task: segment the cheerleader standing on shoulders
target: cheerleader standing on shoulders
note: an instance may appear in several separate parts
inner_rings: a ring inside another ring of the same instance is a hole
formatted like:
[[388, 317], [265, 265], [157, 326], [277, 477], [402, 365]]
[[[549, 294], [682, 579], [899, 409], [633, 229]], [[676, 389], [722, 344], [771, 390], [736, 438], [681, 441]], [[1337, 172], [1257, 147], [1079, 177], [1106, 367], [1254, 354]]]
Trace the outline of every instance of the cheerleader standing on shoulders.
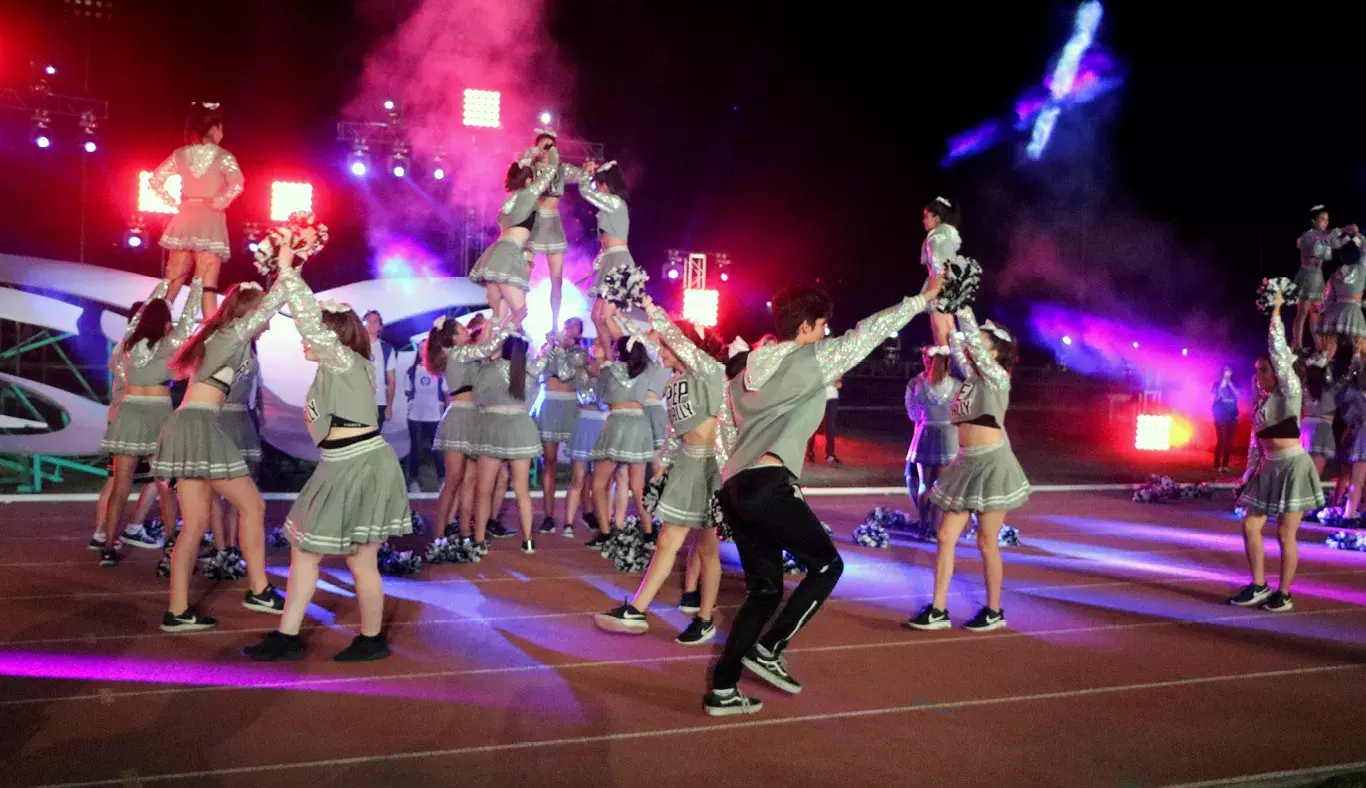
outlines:
[[948, 347], [926, 347], [923, 351], [924, 371], [909, 382], [906, 390], [905, 401], [908, 416], [916, 425], [906, 458], [906, 479], [922, 528], [933, 526], [937, 530], [941, 513], [930, 500], [928, 494], [938, 479], [943, 467], [953, 461], [958, 451], [957, 429], [951, 424], [950, 403], [961, 382], [952, 375]]
[[[177, 210], [159, 241], [161, 248], [168, 250], [167, 274], [173, 282], [166, 299], [174, 303], [180, 285], [192, 272], [203, 281], [202, 312], [206, 317], [215, 311], [219, 270], [223, 261], [230, 256], [231, 247], [227, 229], [225, 210], [244, 191], [244, 177], [235, 157], [220, 146], [223, 136], [224, 122], [217, 103], [194, 103], [186, 124], [186, 145], [173, 152], [152, 174], [148, 187], [167, 205]], [[165, 188], [171, 176], [178, 175], [182, 178], [179, 199]]]
[[522, 252], [537, 218], [536, 209], [537, 201], [556, 175], [557, 170], [547, 165], [531, 166], [531, 162], [519, 161], [511, 164], [504, 184], [510, 195], [499, 210], [498, 222], [502, 232], [497, 241], [483, 252], [467, 276], [471, 281], [485, 286], [488, 302], [499, 319], [511, 312], [524, 312], [529, 283], [529, 268]]
[[565, 170], [561, 168], [556, 133], [549, 129], [537, 129], [537, 135], [533, 147], [523, 154], [523, 160], [534, 160], [538, 166], [548, 166], [556, 172], [554, 177], [542, 195], [538, 198], [536, 206], [537, 211], [527, 250], [528, 269], [533, 264], [535, 255], [545, 255], [551, 284], [550, 301], [552, 326], [559, 325], [559, 315], [562, 297], [564, 255], [567, 250], [567, 239], [558, 207], [559, 202], [564, 193], [566, 179]]
[[1356, 234], [1356, 227], [1329, 229], [1329, 213], [1324, 205], [1316, 205], [1310, 209], [1309, 218], [1310, 228], [1298, 237], [1297, 246], [1300, 254], [1301, 266], [1294, 278], [1298, 299], [1293, 336], [1293, 350], [1303, 347], [1303, 331], [1307, 319], [1312, 333], [1317, 333], [1318, 316], [1314, 311], [1322, 302], [1325, 296], [1325, 281], [1322, 271], [1323, 263], [1330, 259], [1334, 250], [1340, 248], [1350, 236]]
[[[1301, 410], [1302, 388], [1293, 368], [1294, 354], [1286, 343], [1281, 319], [1282, 295], [1275, 293], [1270, 323], [1269, 352], [1256, 361], [1256, 380], [1260, 394], [1252, 417], [1255, 439], [1262, 449], [1255, 471], [1251, 472], [1236, 504], [1247, 511], [1244, 521], [1244, 540], [1253, 581], [1229, 600], [1230, 604], [1247, 607], [1257, 605], [1276, 613], [1293, 609], [1290, 587], [1298, 563], [1297, 531], [1304, 511], [1320, 509], [1324, 503], [1320, 479], [1310, 458], [1300, 443], [1298, 419]], [[1277, 518], [1281, 552], [1280, 588], [1273, 594], [1265, 581], [1262, 531], [1268, 517]]]
[[298, 634], [316, 589], [320, 562], [325, 555], [346, 555], [359, 610], [362, 631], [349, 646], [333, 656], [335, 662], [374, 661], [390, 655], [382, 628], [384, 593], [376, 558], [380, 547], [390, 537], [412, 533], [411, 512], [402, 468], [392, 447], [381, 437], [374, 400], [375, 372], [366, 328], [350, 306], [319, 302], [292, 264], [295, 255], [286, 242], [280, 251], [278, 288], [283, 288], [303, 341], [305, 360], [317, 362], [317, 371], [306, 396], [305, 416], [310, 437], [320, 448], [322, 458], [291, 508], [283, 528], [292, 545], [287, 595], [279, 629], [266, 635], [259, 644], [242, 649], [245, 655], [256, 660], [301, 659], [305, 648]]
[[[943, 197], [937, 197], [924, 207], [922, 224], [927, 233], [921, 252], [921, 262], [926, 268], [931, 279], [937, 286], [941, 286], [946, 275], [948, 262], [957, 256], [962, 242], [957, 226], [962, 218], [958, 205]], [[930, 313], [931, 325], [936, 346], [948, 345], [948, 336], [954, 329], [954, 319], [952, 315], [942, 313], [936, 310]]]
[[[583, 330], [583, 321], [577, 317], [565, 321], [563, 333], [553, 337], [545, 353], [543, 397], [537, 419], [542, 445], [543, 520], [540, 529], [541, 534], [553, 534], [557, 532], [555, 517], [555, 501], [557, 462], [560, 445], [570, 441], [579, 412], [579, 403], [575, 380], [588, 363], [587, 353], [579, 343]], [[566, 527], [572, 525], [571, 515], [566, 512]]]
[[1339, 337], [1345, 337], [1353, 344], [1358, 356], [1366, 336], [1366, 319], [1363, 315], [1362, 294], [1366, 286], [1366, 263], [1362, 259], [1362, 236], [1353, 235], [1350, 243], [1344, 243], [1339, 249], [1337, 256], [1341, 264], [1331, 278], [1327, 291], [1327, 299], [1314, 331], [1322, 344], [1321, 352], [1329, 361], [1336, 356]]
[[1010, 374], [1017, 357], [1017, 347], [1008, 331], [988, 321], [979, 329], [971, 308], [965, 308], [956, 313], [960, 330], [950, 336], [950, 349], [963, 377], [950, 405], [950, 421], [958, 426], [958, 456], [944, 469], [928, 497], [943, 513], [938, 532], [934, 595], [931, 603], [903, 625], [918, 630], [937, 630], [951, 627], [946, 601], [954, 568], [956, 544], [974, 511], [979, 515], [977, 542], [982, 557], [987, 602], [964, 627], [971, 631], [988, 631], [1003, 628], [1008, 624], [1000, 603], [1003, 565], [997, 540], [1007, 512], [1025, 504], [1031, 487], [1005, 436], [1003, 427], [1011, 390]]
[[[249, 355], [251, 342], [269, 327], [269, 321], [286, 298], [280, 281], [266, 294], [258, 284], [247, 282], [231, 287], [218, 309], [175, 354], [170, 365], [177, 376], [190, 380], [184, 399], [158, 438], [153, 470], [158, 479], [175, 482], [184, 526], [175, 543], [170, 562], [170, 600], [160, 628], [170, 633], [208, 629], [217, 622], [188, 605], [189, 584], [200, 542], [210, 521], [213, 495], [218, 494], [237, 510], [239, 517], [239, 541], [247, 566], [249, 586], [242, 605], [254, 611], [279, 614], [285, 605], [277, 590], [268, 582], [265, 567], [264, 502], [234, 439], [224, 429], [220, 413], [237, 373]], [[190, 297], [198, 296], [199, 284], [195, 283]]]
[[590, 160], [582, 169], [566, 166], [568, 178], [578, 183], [580, 195], [597, 210], [597, 227], [602, 247], [593, 264], [595, 274], [587, 295], [594, 300], [591, 314], [597, 333], [597, 341], [610, 351], [612, 340], [622, 335], [622, 331], [612, 318], [618, 311], [614, 305], [602, 298], [605, 280], [610, 271], [635, 264], [627, 247], [630, 223], [627, 186], [616, 161], [610, 161], [600, 166]]
[[641, 635], [649, 630], [645, 612], [672, 572], [678, 553], [691, 532], [699, 532], [698, 546], [702, 570], [700, 610], [676, 641], [682, 645], [697, 645], [710, 641], [716, 633], [711, 619], [720, 585], [721, 567], [716, 529], [710, 526], [710, 501], [722, 484], [716, 449], [718, 441], [717, 416], [723, 404], [725, 347], [714, 336], [705, 341], [690, 323], [673, 323], [665, 312], [646, 298], [643, 305], [663, 343], [661, 355], [665, 365], [676, 373], [666, 390], [669, 404], [668, 447], [661, 459], [659, 472], [668, 474], [652, 514], [663, 522], [655, 552], [633, 600], [594, 618], [598, 626], [607, 631]]
[[[644, 340], [634, 334], [620, 337], [615, 342], [618, 361], [601, 364], [599, 388], [600, 400], [608, 405], [608, 415], [590, 456], [593, 462], [593, 496], [600, 530], [585, 546], [597, 551], [611, 538], [609, 509], [612, 503], [611, 484], [619, 466], [627, 467], [629, 489], [634, 494], [638, 508], [643, 498], [645, 467], [655, 456], [651, 428], [644, 412], [650, 357]], [[653, 529], [649, 515], [641, 511], [641, 528], [650, 535]], [[615, 516], [619, 524], [624, 521], [624, 506], [618, 505]]]
[[565, 538], [573, 538], [573, 527], [582, 499], [584, 523], [594, 532], [599, 531], [599, 520], [593, 511], [594, 503], [592, 477], [589, 471], [593, 449], [605, 423], [608, 413], [599, 397], [600, 369], [604, 356], [602, 344], [593, 343], [589, 363], [576, 374], [575, 383], [579, 410], [566, 451], [571, 461], [571, 484], [566, 496], [565, 524], [562, 533]]
[[[197, 279], [192, 285], [189, 298], [177, 323], [172, 327], [169, 303], [165, 297], [172, 283], [169, 279], [160, 281], [149, 298], [129, 321], [119, 348], [124, 392], [113, 408], [114, 414], [101, 441], [101, 452], [112, 457], [112, 486], [99, 520], [104, 543], [99, 564], [110, 568], [118, 563], [115, 532], [130, 492], [139, 460], [156, 454], [158, 436], [173, 414], [168, 383], [172, 376], [167, 362], [174, 352], [184, 344], [194, 329], [201, 285]], [[141, 530], [126, 534], [122, 543], [140, 548], [159, 549], [163, 542]], [[174, 517], [170, 509], [163, 503], [163, 517]], [[162, 501], [169, 501], [169, 490], [162, 490]], [[166, 527], [175, 526], [172, 518]]]

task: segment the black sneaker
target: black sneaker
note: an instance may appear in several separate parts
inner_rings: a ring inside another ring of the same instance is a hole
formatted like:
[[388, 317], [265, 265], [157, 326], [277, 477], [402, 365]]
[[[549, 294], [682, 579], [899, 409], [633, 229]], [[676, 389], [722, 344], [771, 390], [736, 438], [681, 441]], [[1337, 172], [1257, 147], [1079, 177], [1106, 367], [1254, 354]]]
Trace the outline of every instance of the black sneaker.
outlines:
[[385, 635], [382, 633], [375, 636], [369, 636], [359, 635], [354, 638], [350, 645], [332, 657], [333, 661], [344, 662], [352, 662], [375, 661], [389, 657], [390, 652]]
[[599, 628], [609, 632], [628, 634], [644, 634], [648, 631], [649, 627], [645, 614], [639, 611], [628, 602], [607, 612], [595, 615], [595, 623]]
[[684, 645], [701, 645], [711, 641], [715, 636], [716, 630], [711, 620], [704, 620], [699, 617], [694, 616], [687, 628], [675, 638], [675, 642]]
[[1007, 621], [1002, 610], [992, 610], [984, 605], [971, 620], [964, 625], [964, 629], [975, 632], [986, 632], [1007, 627]]
[[1288, 612], [1293, 610], [1293, 603], [1291, 594], [1278, 591], [1272, 593], [1265, 603], [1261, 605], [1262, 609], [1272, 612]]
[[1273, 594], [1268, 585], [1248, 584], [1237, 595], [1229, 599], [1229, 604], [1242, 607], [1249, 607], [1256, 606], [1267, 600]]
[[704, 698], [704, 709], [709, 716], [723, 716], [758, 713], [763, 707], [763, 703], [760, 699], [747, 697], [737, 689], [733, 688], [727, 690], [711, 690]]
[[297, 635], [286, 635], [278, 631], [272, 631], [263, 637], [260, 643], [242, 648], [243, 655], [257, 661], [299, 660], [304, 657], [304, 648], [301, 638]]
[[747, 656], [742, 658], [742, 665], [773, 686], [792, 694], [799, 694], [802, 688], [800, 684], [788, 671], [783, 656], [775, 655], [760, 645], [756, 645]]
[[259, 593], [252, 593], [249, 589], [245, 594], [243, 606], [250, 610], [278, 615], [284, 612], [284, 600], [278, 589], [269, 584]]
[[446, 525], [443, 530], [442, 536], [447, 539], [460, 537], [460, 532], [458, 522], [451, 522]]
[[600, 523], [595, 514], [590, 512], [591, 513], [584, 513], [582, 517], [583, 520], [590, 530], [595, 531], [600, 531]]
[[524, 540], [521, 546], [521, 550], [524, 554], [531, 555], [535, 553], [535, 548], [533, 540]]
[[509, 538], [517, 534], [507, 528], [497, 519], [490, 519], [486, 526], [487, 536], [497, 539]]
[[162, 549], [165, 539], [148, 532], [142, 525], [125, 529], [122, 535], [122, 540], [127, 546], [142, 549]]
[[471, 550], [476, 554], [480, 556], [486, 556], [489, 552], [489, 545], [487, 540], [481, 541], [475, 541], [471, 540], [470, 545]]
[[172, 633], [179, 633], [206, 630], [217, 625], [217, 620], [202, 614], [196, 609], [191, 607], [179, 615], [167, 611], [164, 615], [160, 628], [163, 632]]
[[[103, 532], [99, 532], [93, 535], [88, 545], [89, 550], [97, 552], [102, 552], [106, 546], [105, 538]], [[114, 541], [114, 548], [119, 548], [123, 544], [117, 536]]]
[[554, 519], [550, 517], [545, 517], [542, 522], [539, 531], [542, 534], [555, 534], [558, 530]]
[[594, 535], [585, 545], [590, 550], [600, 551], [604, 544], [611, 540], [611, 534], [604, 534], [600, 532], [595, 532]]
[[111, 548], [106, 548], [101, 550], [99, 565], [100, 567], [111, 568], [117, 566], [120, 560], [120, 557], [117, 551]]
[[700, 611], [701, 601], [700, 591], [684, 591], [677, 607], [682, 612], [690, 614], [694, 614]]
[[575, 534], [573, 525], [566, 523], [561, 532], [561, 535], [565, 538], [573, 538]]
[[947, 611], [936, 608], [931, 604], [927, 604], [918, 615], [903, 622], [902, 626], [907, 628], [925, 631], [941, 630], [951, 628], [952, 625]]

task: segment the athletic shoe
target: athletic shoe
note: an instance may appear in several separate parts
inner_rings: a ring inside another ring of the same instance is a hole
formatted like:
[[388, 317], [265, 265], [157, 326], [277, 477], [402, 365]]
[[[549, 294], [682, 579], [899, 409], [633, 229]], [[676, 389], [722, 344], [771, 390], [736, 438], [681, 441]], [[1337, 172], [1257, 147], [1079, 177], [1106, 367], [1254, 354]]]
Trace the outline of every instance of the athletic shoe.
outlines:
[[497, 519], [490, 519], [487, 524], [486, 530], [488, 535], [496, 539], [508, 538], [517, 534], [507, 528]]
[[162, 623], [160, 627], [163, 632], [172, 633], [177, 633], [199, 631], [209, 629], [217, 625], [217, 621], [200, 613], [197, 609], [190, 607], [184, 612], [177, 615], [168, 611], [164, 614]]
[[600, 532], [594, 532], [594, 537], [584, 544], [589, 550], [600, 551], [605, 543], [611, 540], [611, 534], [604, 534]]
[[286, 635], [278, 631], [272, 631], [263, 637], [260, 643], [242, 648], [243, 655], [258, 661], [298, 660], [303, 658], [305, 653], [301, 638], [297, 635]]
[[458, 521], [452, 521], [445, 526], [442, 533], [443, 537], [448, 539], [452, 538], [459, 537], [460, 533], [459, 528]]
[[116, 550], [111, 548], [102, 549], [99, 562], [99, 566], [107, 568], [115, 567], [119, 563], [120, 558]]
[[1293, 603], [1291, 594], [1280, 591], [1275, 591], [1261, 607], [1265, 610], [1272, 612], [1288, 612], [1293, 610]]
[[164, 545], [164, 538], [159, 538], [148, 532], [141, 524], [124, 530], [122, 540], [127, 546], [142, 549], [161, 549]]
[[1229, 604], [1242, 607], [1249, 607], [1256, 606], [1267, 600], [1273, 594], [1268, 585], [1248, 584], [1237, 595], [1229, 599]]
[[[92, 551], [99, 552], [103, 551], [106, 545], [104, 531], [94, 532], [87, 548]], [[116, 537], [114, 541], [114, 546], [116, 549], [122, 546], [121, 538]]]
[[622, 605], [607, 612], [595, 615], [595, 623], [599, 628], [609, 632], [628, 634], [644, 634], [648, 631], [649, 627], [645, 614], [634, 608], [630, 603], [626, 602]]
[[243, 606], [250, 610], [274, 614], [282, 614], [284, 609], [284, 600], [278, 589], [269, 584], [259, 593], [252, 593], [249, 589], [244, 596]]
[[936, 608], [931, 604], [927, 604], [918, 615], [904, 622], [903, 626], [907, 628], [925, 631], [941, 630], [951, 628], [952, 625], [947, 611]]
[[964, 629], [975, 632], [986, 632], [1007, 627], [1007, 621], [1002, 610], [992, 610], [984, 605], [971, 620], [964, 625]]
[[682, 645], [701, 645], [711, 641], [715, 636], [716, 630], [711, 620], [704, 620], [699, 617], [694, 616], [687, 628], [675, 638], [675, 642]]
[[600, 527], [600, 524], [598, 519], [594, 513], [583, 513], [582, 519], [591, 531], [598, 531]]
[[524, 540], [521, 546], [521, 551], [525, 554], [530, 555], [535, 553], [535, 548], [533, 540]]
[[540, 527], [539, 532], [543, 534], [552, 534], [556, 533], [558, 529], [553, 518], [549, 517], [545, 517]]
[[478, 556], [487, 556], [489, 552], [489, 544], [487, 540], [482, 541], [470, 541], [471, 548]]
[[390, 652], [385, 635], [382, 633], [374, 636], [359, 635], [354, 638], [350, 645], [332, 657], [333, 661], [344, 662], [354, 662], [373, 661], [383, 659], [389, 656]]
[[573, 538], [575, 534], [573, 526], [570, 524], [566, 524], [561, 531], [561, 535], [565, 538]]
[[788, 672], [784, 658], [771, 652], [757, 643], [747, 656], [742, 658], [742, 665], [773, 686], [792, 694], [797, 694], [801, 692], [802, 688], [799, 682]]
[[763, 703], [760, 699], [747, 697], [736, 688], [725, 690], [711, 690], [704, 698], [704, 710], [710, 716], [723, 716], [758, 713], [763, 707]]
[[690, 614], [694, 614], [700, 611], [701, 601], [700, 591], [684, 591], [677, 607], [682, 612]]

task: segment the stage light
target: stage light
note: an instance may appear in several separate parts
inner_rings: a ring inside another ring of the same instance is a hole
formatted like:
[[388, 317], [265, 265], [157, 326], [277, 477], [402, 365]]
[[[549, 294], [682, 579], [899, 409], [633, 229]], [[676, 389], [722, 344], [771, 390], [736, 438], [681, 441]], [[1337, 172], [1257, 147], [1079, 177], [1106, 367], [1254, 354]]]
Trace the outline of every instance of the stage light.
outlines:
[[277, 181], [272, 183], [271, 190], [270, 217], [272, 221], [281, 222], [286, 221], [291, 214], [300, 211], [311, 212], [313, 208], [313, 188], [311, 184], [302, 182], [283, 182]]
[[52, 143], [52, 139], [49, 133], [50, 114], [45, 110], [37, 110], [32, 117], [33, 128], [32, 126], [31, 140], [35, 146], [41, 149], [47, 149], [51, 147]]
[[678, 280], [681, 276], [680, 272], [677, 267], [670, 265], [667, 270], [667, 278], [671, 280]]
[[552, 113], [548, 110], [543, 110], [538, 117], [539, 121], [543, 126], [547, 126], [552, 123], [553, 117]]
[[391, 100], [386, 100], [383, 104], [384, 109], [387, 111], [393, 111], [395, 108], [395, 102]]
[[1134, 349], [1138, 349], [1140, 347], [1139, 342], [1135, 341], [1131, 344]]
[[243, 231], [245, 235], [247, 250], [254, 255], [259, 247], [259, 242], [261, 230], [259, 224], [255, 222], [248, 222], [243, 225]]
[[140, 216], [129, 229], [126, 234], [125, 239], [125, 244], [132, 249], [140, 249], [146, 245], [146, 231]]
[[92, 154], [96, 152], [98, 148], [97, 143], [92, 139], [87, 139], [83, 144], [83, 148], [86, 153]]
[[723, 271], [720, 275], [720, 279], [723, 283], [728, 281], [728, 274], [724, 272]]
[[1137, 424], [1135, 438], [1135, 449], [1149, 451], [1165, 451], [1171, 449], [1171, 439], [1172, 417], [1165, 415], [1141, 414], [1137, 417]]
[[44, 69], [44, 73], [50, 76], [54, 76], [57, 72], [55, 67], [51, 65], [47, 65]]
[[88, 112], [83, 113], [79, 121], [80, 128], [84, 131], [86, 138], [82, 146], [85, 152], [89, 154], [97, 152], [98, 146], [95, 135], [98, 127], [98, 123], [92, 112]]
[[51, 145], [51, 139], [45, 132], [37, 131], [34, 136], [34, 144], [41, 149], [48, 149]]
[[353, 160], [350, 166], [350, 171], [353, 176], [358, 177], [364, 177], [366, 174], [368, 169], [366, 163], [362, 160]]
[[[151, 213], [174, 214], [178, 213], [178, 208], [167, 204], [150, 189], [151, 171], [140, 171], [138, 178], [138, 212], [143, 213]], [[166, 181], [165, 190], [179, 200], [181, 193], [182, 180], [178, 173], [170, 176]]]
[[698, 326], [713, 327], [718, 323], [719, 301], [719, 292], [714, 290], [688, 289], [684, 291], [683, 310], [683, 317]]
[[497, 91], [466, 89], [464, 93], [463, 114], [463, 125], [473, 127], [496, 128], [500, 126], [500, 109], [501, 93]]
[[1183, 348], [1181, 352], [1182, 356], [1188, 356], [1188, 348]]
[[1062, 343], [1067, 346], [1071, 346], [1073, 342], [1070, 336], [1063, 335], [1062, 339]]
[[438, 166], [433, 169], [432, 175], [435, 180], [443, 180], [445, 177], [445, 171], [442, 167]]
[[447, 174], [444, 165], [443, 154], [439, 152], [433, 156], [431, 163], [431, 175], [434, 180], [444, 180]]
[[353, 144], [352, 152], [349, 155], [347, 161], [347, 167], [350, 173], [355, 177], [361, 178], [365, 177], [368, 171], [368, 149], [364, 142], [358, 139]]

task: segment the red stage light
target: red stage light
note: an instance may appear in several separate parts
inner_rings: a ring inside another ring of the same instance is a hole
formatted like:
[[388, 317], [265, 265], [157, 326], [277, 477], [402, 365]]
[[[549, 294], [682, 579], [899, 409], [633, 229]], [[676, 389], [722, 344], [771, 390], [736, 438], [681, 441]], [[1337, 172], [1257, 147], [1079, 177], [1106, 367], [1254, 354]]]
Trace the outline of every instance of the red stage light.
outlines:
[[714, 290], [688, 289], [684, 291], [683, 310], [683, 317], [698, 326], [713, 327], [717, 325], [719, 310], [719, 292]]
[[1134, 445], [1135, 449], [1150, 451], [1166, 451], [1172, 448], [1172, 417], [1167, 415], [1141, 414], [1137, 418], [1137, 424]]
[[[153, 213], [174, 214], [178, 213], [178, 209], [162, 201], [150, 188], [151, 171], [140, 171], [138, 178], [138, 211], [142, 213]], [[178, 173], [168, 177], [165, 187], [166, 191], [178, 199], [181, 195], [181, 177]]]
[[271, 188], [271, 220], [278, 222], [286, 221], [291, 214], [300, 211], [311, 212], [313, 208], [313, 187], [310, 183], [274, 181]]
[[500, 109], [501, 93], [497, 91], [466, 89], [464, 93], [463, 114], [463, 122], [465, 126], [496, 128], [500, 126]]

